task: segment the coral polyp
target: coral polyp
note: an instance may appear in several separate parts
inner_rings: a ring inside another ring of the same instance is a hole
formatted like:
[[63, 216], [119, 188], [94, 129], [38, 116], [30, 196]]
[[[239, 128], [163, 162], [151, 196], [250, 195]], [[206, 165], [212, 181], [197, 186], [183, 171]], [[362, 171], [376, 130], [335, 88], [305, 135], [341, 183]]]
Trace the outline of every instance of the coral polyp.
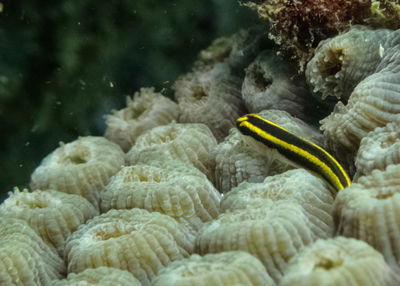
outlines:
[[264, 27], [257, 26], [217, 40], [199, 54], [190, 72], [181, 76], [171, 85], [175, 98], [169, 100], [162, 94], [169, 89], [166, 82], [158, 84], [166, 87], [159, 93], [152, 88], [143, 88], [128, 100], [125, 107], [106, 116], [105, 136], [86, 136], [60, 146], [46, 157], [31, 175], [30, 190], [15, 190], [0, 206], [0, 285], [88, 285], [221, 286], [225, 285], [400, 286], [400, 30], [390, 30], [400, 25], [400, 3], [392, 0], [248, 0], [263, 18], [268, 20], [270, 36], [278, 45], [268, 42]]
[[55, 249], [44, 242], [32, 228], [23, 220], [12, 218], [2, 216], [0, 222], [0, 285], [32, 285], [36, 286], [45, 285], [50, 285], [51, 280], [62, 278], [66, 272], [66, 268], [63, 260], [58, 255]]
[[184, 286], [188, 285], [205, 286], [243, 285], [244, 286], [275, 286], [274, 281], [270, 278], [261, 262], [255, 257], [245, 252], [239, 251], [229, 251], [217, 254], [208, 254], [204, 256], [200, 256], [196, 254], [191, 255], [189, 258], [176, 261], [172, 263], [167, 267], [160, 271], [159, 275], [154, 278], [152, 282], [153, 286]]
[[285, 286], [293, 285], [304, 286], [340, 286], [344, 285], [355, 286], [395, 286], [400, 282], [399, 277], [387, 264], [380, 253], [364, 242], [359, 240], [341, 237], [337, 237], [333, 239], [319, 240], [311, 245], [306, 247], [290, 261], [280, 285]]
[[41, 165], [35, 169], [31, 176], [31, 181], [30, 185], [31, 189], [53, 189], [62, 192], [81, 195], [87, 199], [98, 209], [100, 192], [108, 182], [111, 176], [115, 174], [125, 163], [125, 155], [118, 145], [109, 141], [103, 137], [88, 136], [86, 137], [81, 137], [74, 141], [66, 144], [61, 143], [59, 147], [42, 160]]
[[37, 190], [33, 192], [29, 192], [25, 189], [22, 193], [17, 188], [0, 206], [0, 216], [4, 216], [17, 218], [25, 220], [29, 226], [33, 228], [42, 239], [53, 246], [62, 254], [64, 249], [64, 245], [66, 240], [78, 227], [89, 219], [99, 214], [95, 207], [84, 198], [80, 196], [51, 190]]
[[179, 112], [178, 105], [174, 102], [164, 96], [160, 93], [156, 93], [153, 88], [142, 88], [140, 91], [134, 94], [133, 98], [127, 97], [126, 107], [111, 114], [106, 116], [106, 120], [107, 128], [104, 135], [107, 139], [120, 145], [124, 152], [129, 151], [138, 136], [144, 132], [154, 127], [167, 124], [177, 119]]
[[[124, 167], [114, 176], [102, 195], [102, 199], [101, 208], [103, 212], [112, 209], [120, 209], [141, 208], [151, 211], [156, 211], [170, 216], [182, 222], [187, 222], [197, 229], [203, 222], [211, 220], [218, 217], [220, 196], [218, 192], [204, 175], [194, 174], [183, 169], [165, 169], [153, 166], [141, 164], [135, 164], [137, 165]], [[185, 167], [190, 170], [191, 166]]]
[[56, 286], [67, 286], [80, 285], [84, 286], [87, 285], [116, 286], [114, 285], [123, 286], [140, 286], [142, 285], [130, 272], [121, 270], [116, 268], [108, 267], [99, 267], [92, 269], [87, 269], [79, 273], [73, 273], [69, 274], [67, 278], [62, 280], [53, 280], [51, 285]]
[[65, 253], [68, 263], [68, 271], [77, 273], [89, 268], [95, 268], [103, 266], [108, 266], [129, 271], [144, 285], [150, 285], [150, 281], [157, 273], [161, 269], [173, 261], [187, 257], [192, 253], [194, 245], [194, 238], [190, 232], [185, 226], [178, 223], [171, 217], [156, 212], [150, 213], [145, 210], [135, 208], [130, 210], [113, 210], [89, 220], [85, 225], [81, 225], [69, 238], [66, 244]]

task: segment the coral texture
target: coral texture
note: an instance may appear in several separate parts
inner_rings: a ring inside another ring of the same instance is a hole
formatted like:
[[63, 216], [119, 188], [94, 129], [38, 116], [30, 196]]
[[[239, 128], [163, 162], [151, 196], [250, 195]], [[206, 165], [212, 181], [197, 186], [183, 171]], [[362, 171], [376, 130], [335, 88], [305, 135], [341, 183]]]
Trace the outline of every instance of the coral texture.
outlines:
[[71, 143], [65, 144], [61, 143], [59, 147], [42, 160], [41, 165], [32, 173], [30, 186], [32, 190], [39, 189], [43, 190], [52, 189], [67, 193], [80, 195], [88, 199], [98, 210], [99, 198], [100, 193], [109, 180], [111, 176], [117, 172], [125, 162], [125, 157], [123, 152], [118, 145], [109, 141], [103, 137], [88, 136], [86, 137], [81, 137]]
[[150, 281], [157, 273], [161, 269], [172, 261], [188, 257], [192, 252], [194, 245], [194, 238], [186, 227], [178, 223], [170, 217], [156, 212], [151, 213], [141, 209], [133, 209], [129, 210], [113, 210], [89, 220], [85, 225], [81, 225], [70, 237], [67, 242], [65, 255], [68, 259], [68, 271], [77, 273], [89, 268], [96, 268], [102, 266], [107, 266], [129, 271], [144, 285], [150, 285]]
[[227, 63], [231, 69], [232, 72], [239, 75], [242, 75], [244, 70], [263, 48], [271, 44], [267, 42], [264, 36], [264, 27], [256, 26], [248, 29], [243, 29], [231, 36], [218, 38], [212, 42], [210, 46], [200, 52], [197, 59], [194, 64], [194, 70], [210, 70], [215, 64], [223, 62]]
[[[242, 250], [250, 253], [260, 259], [275, 282], [279, 281], [288, 261], [292, 257], [304, 246], [309, 244], [320, 236], [329, 237], [333, 231], [333, 221], [331, 214], [329, 202], [333, 201], [332, 195], [324, 182], [320, 179], [303, 170], [295, 170], [291, 173], [286, 173], [267, 178], [265, 184], [257, 184], [243, 183], [226, 195], [221, 202], [223, 211], [216, 220], [206, 223], [200, 231], [196, 241], [197, 250], [200, 254], [221, 252], [233, 250]], [[293, 194], [304, 183], [304, 189], [310, 188], [314, 191], [305, 192], [304, 206], [297, 201], [299, 194]], [[275, 194], [268, 195], [269, 185], [277, 180]], [[286, 176], [290, 177], [286, 186], [279, 187], [279, 179]], [[313, 202], [319, 202], [319, 206], [313, 206], [307, 202], [307, 198]], [[321, 189], [326, 192], [319, 198], [312, 192], [321, 193]], [[321, 197], [326, 202], [320, 202]], [[253, 198], [247, 194], [254, 194]]]
[[382, 253], [388, 263], [400, 270], [400, 233], [399, 229], [400, 221], [400, 165], [389, 165], [384, 171], [378, 170], [374, 170], [370, 175], [359, 178], [358, 182], [353, 184], [349, 187], [338, 194], [336, 198], [335, 205], [338, 218], [338, 233], [347, 237], [352, 237], [357, 238], [366, 242]]
[[208, 221], [218, 217], [220, 196], [218, 192], [205, 176], [194, 175], [186, 170], [195, 167], [187, 166], [186, 168], [166, 169], [148, 165], [140, 164], [135, 165], [122, 168], [111, 180], [104, 193], [102, 193], [101, 208], [103, 212], [113, 209], [119, 209], [142, 208], [151, 212], [156, 211], [170, 216], [182, 222], [187, 221], [196, 229], [200, 226], [202, 222]]
[[352, 25], [369, 23], [368, 24], [378, 28], [385, 28], [396, 29], [400, 28], [400, 6], [398, 1], [388, 0], [355, 0], [351, 1], [343, 0], [310, 0], [302, 1], [280, 0], [251, 0], [246, 4], [256, 10], [261, 18], [266, 19], [270, 26], [270, 30], [269, 37], [275, 41], [283, 50], [289, 50], [299, 62], [300, 69], [303, 69], [305, 64], [312, 55], [313, 49], [317, 46], [320, 41], [344, 31]]
[[309, 116], [305, 114], [306, 101], [311, 100], [307, 85], [301, 76], [297, 76], [296, 70], [293, 69], [291, 64], [284, 61], [282, 57], [276, 55], [276, 52], [272, 50], [266, 50], [259, 54], [255, 60], [246, 68], [246, 74], [242, 86], [242, 98], [248, 110], [252, 113], [260, 112], [265, 109], [277, 109], [285, 111], [298, 118], [305, 119]]
[[357, 178], [361, 176], [370, 174], [375, 169], [385, 170], [388, 165], [395, 164], [400, 164], [400, 117], [399, 119], [389, 123], [384, 127], [377, 128], [373, 131], [369, 132], [366, 136], [362, 138], [355, 162], [357, 170], [354, 178]]
[[214, 181], [215, 160], [211, 153], [217, 144], [216, 140], [208, 127], [203, 124], [192, 124], [172, 123], [167, 125], [154, 128], [148, 132], [139, 137], [134, 145], [127, 155], [127, 159], [130, 164], [145, 163], [149, 163], [148, 160], [152, 153], [162, 153], [159, 158], [167, 156], [193, 165], [206, 175], [212, 181]]
[[139, 92], [135, 93], [133, 98], [127, 97], [126, 107], [118, 111], [114, 111], [112, 115], [108, 115], [105, 117], [107, 127], [104, 136], [111, 141], [117, 143], [122, 149], [125, 152], [129, 151], [138, 136], [144, 132], [156, 126], [168, 124], [173, 120], [177, 120], [179, 112], [179, 109], [177, 104], [160, 93], [156, 93], [153, 88], [142, 88]]
[[333, 207], [334, 197], [329, 188], [329, 184], [325, 183], [323, 180], [303, 169], [294, 169], [275, 176], [269, 176], [261, 183], [256, 184], [252, 183], [244, 182], [227, 194], [221, 202], [221, 212], [226, 212], [230, 210], [246, 209], [248, 205], [256, 204], [262, 200], [267, 200], [278, 201], [283, 200], [291, 202], [295, 202], [302, 206], [309, 220], [309, 226], [316, 237], [325, 238], [332, 236], [334, 228], [333, 215]]
[[400, 281], [396, 275], [385, 262], [381, 254], [365, 243], [358, 240], [341, 237], [337, 237], [333, 239], [319, 240], [306, 247], [290, 261], [280, 285], [285, 286], [293, 285], [304, 286], [340, 286], [344, 285], [349, 286], [374, 286], [397, 285]]
[[235, 125], [235, 119], [247, 112], [241, 100], [241, 87], [242, 79], [232, 74], [228, 63], [217, 63], [209, 70], [196, 70], [181, 77], [174, 83], [175, 96], [181, 110], [179, 121], [183, 123], [203, 123], [207, 125], [220, 143], [228, 133], [230, 128]]
[[[400, 45], [385, 50], [382, 60], [377, 67], [375, 72], [366, 78], [357, 85], [352, 93], [346, 106], [339, 102], [336, 106], [334, 112], [321, 121], [325, 136], [327, 137], [330, 148], [337, 154], [337, 150], [344, 149], [349, 153], [355, 153], [358, 149], [361, 139], [377, 127], [381, 127], [394, 120], [399, 117], [400, 111]], [[400, 37], [400, 29], [398, 35]]]
[[374, 72], [382, 57], [382, 51], [388, 48], [386, 42], [386, 38], [389, 34], [390, 30], [383, 29], [373, 30], [363, 26], [353, 26], [349, 31], [337, 36], [320, 42], [313, 57], [307, 64], [306, 75], [307, 80], [315, 93], [320, 93], [323, 99], [330, 97], [335, 97], [347, 101], [355, 86], [367, 76]]
[[61, 255], [64, 250], [64, 245], [67, 238], [72, 233], [82, 224], [94, 216], [98, 215], [98, 211], [83, 197], [51, 190], [28, 192], [26, 188], [22, 193], [16, 188], [14, 192], [9, 194], [9, 198], [4, 201], [0, 206], [0, 216], [4, 216], [17, 218], [25, 220], [45, 242], [49, 243], [57, 249]]
[[94, 285], [103, 286], [141, 286], [142, 284], [129, 272], [114, 268], [110, 267], [99, 267], [94, 269], [87, 269], [77, 274], [73, 273], [69, 274], [67, 278], [62, 280], [53, 280], [51, 284], [53, 286], [71, 286], [75, 285], [84, 286], [96, 286]]
[[[216, 163], [215, 180], [216, 187], [223, 193], [229, 192], [234, 187], [235, 187], [243, 181], [258, 183], [263, 181], [265, 177], [281, 173], [297, 166], [293, 162], [289, 161], [276, 150], [259, 143], [249, 136], [244, 136], [236, 129], [231, 129], [230, 134], [224, 141], [217, 145], [214, 151]], [[321, 133], [317, 130], [309, 126], [300, 120], [291, 116], [287, 112], [278, 110], [266, 110], [259, 113], [259, 115], [264, 117], [281, 126], [301, 137], [309, 140], [321, 146], [323, 138]]]
[[5, 217], [1, 217], [0, 224], [0, 285], [23, 285], [30, 286], [35, 285], [39, 286], [44, 285], [50, 285], [51, 280], [62, 278], [66, 270], [63, 260], [59, 257], [54, 248], [45, 243], [27, 223], [23, 220]]
[[188, 285], [197, 286], [222, 286], [227, 285], [258, 286], [275, 286], [274, 281], [268, 276], [262, 263], [255, 257], [245, 252], [237, 251], [230, 251], [217, 254], [208, 254], [202, 257], [196, 254], [191, 255], [189, 258], [176, 261], [160, 271], [160, 273], [152, 280], [152, 285], [157, 286], [184, 286]]

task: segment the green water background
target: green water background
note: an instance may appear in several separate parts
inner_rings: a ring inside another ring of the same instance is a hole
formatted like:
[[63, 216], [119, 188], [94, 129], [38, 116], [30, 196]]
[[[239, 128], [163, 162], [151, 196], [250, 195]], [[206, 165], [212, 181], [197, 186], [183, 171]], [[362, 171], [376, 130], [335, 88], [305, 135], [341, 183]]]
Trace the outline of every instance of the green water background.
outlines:
[[141, 87], [153, 86], [168, 96], [172, 96], [171, 86], [178, 76], [188, 71], [200, 50], [206, 48], [215, 38], [233, 33], [240, 28], [251, 26], [258, 21], [255, 13], [231, 0], [188, 0], [166, 1], [162, 0], [74, 1], [44, 1], [23, 0], [19, 1], [0, 1], [0, 105], [0, 202], [14, 186], [23, 188], [28, 186], [31, 172], [40, 164], [41, 159], [57, 147], [60, 141], [69, 142], [80, 136], [91, 135], [103, 135], [105, 128], [103, 116], [113, 110], [124, 106], [126, 95], [131, 95]]

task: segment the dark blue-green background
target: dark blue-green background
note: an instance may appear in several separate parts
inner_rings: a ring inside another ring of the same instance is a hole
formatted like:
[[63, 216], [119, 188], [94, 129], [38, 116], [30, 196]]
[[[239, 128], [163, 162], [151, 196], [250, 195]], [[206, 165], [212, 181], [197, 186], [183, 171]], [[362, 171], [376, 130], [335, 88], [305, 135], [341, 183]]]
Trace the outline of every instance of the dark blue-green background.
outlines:
[[59, 141], [69, 142], [81, 135], [102, 135], [105, 128], [103, 115], [124, 105], [126, 95], [131, 95], [141, 87], [155, 86], [157, 90], [165, 89], [165, 95], [172, 96], [170, 86], [178, 76], [190, 70], [191, 65], [199, 51], [207, 46], [217, 37], [231, 34], [242, 27], [247, 27], [257, 22], [257, 15], [234, 0], [179, 0], [175, 1], [155, 0], [136, 0], [98, 1], [92, 0], [70, 1], [36, 1], [32, 0], [0, 1], [3, 6], [0, 18], [0, 202], [14, 186], [27, 187], [31, 173], [43, 157], [56, 148]]

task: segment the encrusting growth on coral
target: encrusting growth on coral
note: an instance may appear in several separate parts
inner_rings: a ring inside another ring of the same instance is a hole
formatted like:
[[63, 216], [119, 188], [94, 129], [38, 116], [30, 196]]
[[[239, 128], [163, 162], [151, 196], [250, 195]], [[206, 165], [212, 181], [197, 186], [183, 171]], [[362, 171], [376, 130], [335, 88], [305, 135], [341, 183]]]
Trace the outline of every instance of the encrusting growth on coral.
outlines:
[[81, 137], [74, 141], [66, 144], [61, 143], [59, 147], [42, 160], [41, 165], [35, 169], [31, 176], [30, 188], [34, 190], [39, 189], [43, 190], [47, 189], [51, 189], [67, 193], [80, 195], [88, 199], [98, 210], [100, 192], [109, 181], [110, 177], [114, 175], [125, 163], [125, 155], [118, 145], [109, 141], [103, 137], [88, 136], [86, 137]]
[[31, 285], [35, 286], [50, 285], [51, 280], [56, 279], [61, 279], [67, 271], [63, 260], [58, 255], [55, 249], [44, 242], [38, 235], [25, 221], [18, 219], [1, 216], [0, 223], [0, 285]]
[[78, 227], [79, 225], [83, 224], [89, 219], [99, 214], [93, 205], [83, 197], [76, 195], [68, 194], [52, 190], [37, 190], [31, 193], [26, 189], [21, 192], [16, 188], [14, 193], [10, 193], [8, 198], [0, 205], [0, 217], [3, 216], [18, 218], [26, 221], [31, 228], [35, 230], [38, 235], [46, 242], [50, 244], [56, 248], [61, 255], [63, 253], [65, 241]]
[[107, 126], [104, 136], [111, 141], [117, 143], [122, 149], [125, 152], [129, 151], [138, 136], [144, 132], [158, 126], [168, 124], [173, 120], [177, 120], [179, 112], [179, 109], [177, 104], [160, 93], [155, 92], [153, 88], [143, 88], [139, 90], [141, 91], [134, 94], [133, 98], [127, 97], [126, 107], [120, 110], [116, 111], [112, 114], [105, 117]]
[[244, 4], [250, 7], [257, 11], [260, 17], [268, 22], [270, 30], [269, 37], [284, 50], [289, 51], [299, 62], [300, 70], [302, 70], [307, 62], [311, 57], [314, 49], [320, 41], [333, 36], [348, 29], [351, 25], [368, 23], [374, 27], [396, 29], [400, 28], [400, 5], [398, 1], [388, 0], [354, 0], [350, 1], [346, 0], [309, 0], [303, 1], [281, 0], [250, 0]]
[[254, 286], [274, 286], [276, 285], [266, 272], [264, 267], [260, 261], [255, 257], [245, 252], [239, 251], [230, 251], [216, 254], [208, 254], [204, 256], [200, 256], [195, 253], [188, 258], [176, 261], [160, 271], [160, 273], [152, 280], [152, 285], [157, 286], [184, 286], [188, 285], [197, 286], [220, 286], [231, 285]]
[[366, 243], [353, 239], [341, 237], [325, 240], [318, 240], [313, 244], [306, 247], [290, 261], [282, 279], [280, 285], [285, 286], [293, 285], [300, 286], [366, 286], [396, 286], [400, 281], [398, 275], [386, 264], [381, 254]]
[[130, 272], [110, 267], [99, 267], [92, 269], [87, 269], [77, 274], [75, 273], [70, 273], [66, 279], [60, 280], [53, 280], [51, 283], [52, 286], [67, 286], [80, 285], [84, 286], [88, 285], [109, 286], [140, 286], [142, 285]]
[[399, 228], [400, 222], [400, 164], [390, 165], [384, 170], [374, 170], [371, 174], [359, 178], [358, 182], [353, 184], [342, 192], [339, 192], [336, 198], [335, 204], [338, 220], [338, 233], [344, 236], [357, 238], [366, 242], [382, 253], [386, 261], [398, 271], [400, 268], [400, 232]]
[[155, 212], [151, 213], [145, 210], [135, 208], [130, 210], [113, 210], [89, 220], [85, 225], [81, 225], [69, 238], [66, 244], [65, 253], [68, 263], [68, 272], [78, 273], [88, 268], [96, 268], [102, 266], [108, 266], [130, 271], [143, 285], [150, 285], [150, 281], [157, 273], [161, 269], [173, 261], [187, 257], [192, 253], [194, 246], [194, 238], [189, 229], [183, 225], [178, 223], [172, 217]]

